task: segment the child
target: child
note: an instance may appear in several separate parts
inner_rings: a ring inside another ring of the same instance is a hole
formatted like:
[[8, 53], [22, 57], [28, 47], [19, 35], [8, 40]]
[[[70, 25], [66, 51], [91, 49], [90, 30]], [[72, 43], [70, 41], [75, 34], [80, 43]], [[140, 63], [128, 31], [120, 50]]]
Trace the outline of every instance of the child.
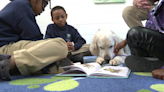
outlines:
[[[130, 28], [134, 27], [135, 26], [143, 26], [142, 21], [147, 20], [149, 18], [148, 15], [148, 10], [146, 9], [139, 8], [137, 4], [139, 1], [140, 0], [133, 0], [133, 6], [128, 6], [123, 10], [122, 15], [123, 18], [125, 22], [129, 27]], [[153, 8], [154, 8], [155, 5], [151, 5], [151, 8], [149, 10]]]
[[[164, 0], [138, 0], [138, 7], [145, 9], [149, 9], [154, 2], [159, 1], [158, 3], [153, 10], [149, 11], [153, 14], [152, 17], [150, 15], [148, 23], [154, 23], [149, 27], [151, 27], [153, 28], [139, 27], [141, 26], [134, 27], [132, 28], [128, 31], [126, 40], [123, 41], [116, 45], [114, 49], [114, 52], [117, 56], [118, 51], [122, 48], [128, 44], [129, 47], [132, 55], [126, 57], [125, 61], [125, 65], [134, 72], [152, 72], [152, 76], [155, 78], [164, 80], [164, 56], [163, 58], [164, 52], [164, 48], [163, 50], [164, 45], [163, 41], [164, 37], [163, 31], [164, 31], [162, 28], [164, 27], [164, 25], [161, 25], [162, 27], [159, 27], [159, 25], [155, 25], [153, 24], [163, 23], [163, 21], [160, 21], [160, 23], [155, 21], [156, 20], [154, 16], [156, 16], [157, 20], [161, 20], [164, 19], [163, 13], [164, 5]], [[157, 28], [156, 29], [152, 29], [154, 28], [152, 27]], [[159, 14], [160, 16], [160, 17], [158, 16]], [[162, 30], [160, 30], [161, 28]]]
[[[50, 38], [62, 37], [67, 43], [67, 45], [69, 52], [76, 51], [80, 49], [86, 42], [81, 36], [75, 28], [71, 26], [66, 23], [67, 15], [67, 14], [64, 8], [60, 6], [58, 6], [54, 7], [51, 11], [52, 22], [53, 20], [54, 24], [52, 24], [48, 25], [45, 37], [45, 39]], [[83, 55], [81, 52], [79, 55], [79, 53], [75, 55], [68, 55], [68, 57], [71, 61], [75, 62], [79, 62], [83, 63]], [[88, 46], [88, 50], [89, 52], [89, 48]]]
[[[62, 38], [44, 39], [43, 41], [43, 36], [36, 22], [35, 16], [40, 15], [50, 0], [11, 0], [11, 2], [3, 8], [0, 12], [0, 64], [0, 79], [5, 80], [11, 80], [9, 72], [13, 70], [17, 70], [17, 68], [22, 75], [26, 75], [33, 74], [43, 69], [43, 68], [52, 64], [54, 64], [55, 68], [51, 71], [48, 73], [57, 73], [65, 71], [58, 66], [67, 65], [61, 61], [61, 60], [67, 56], [68, 52], [66, 43]], [[65, 62], [69, 64], [70, 66], [71, 62]]]

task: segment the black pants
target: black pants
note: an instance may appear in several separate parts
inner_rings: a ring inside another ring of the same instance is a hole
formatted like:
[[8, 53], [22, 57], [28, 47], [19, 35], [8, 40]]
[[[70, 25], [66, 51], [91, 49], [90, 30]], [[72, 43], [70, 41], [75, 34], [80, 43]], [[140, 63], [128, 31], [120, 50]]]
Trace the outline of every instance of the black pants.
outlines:
[[131, 51], [131, 54], [134, 55], [142, 57], [145, 57], [154, 56], [158, 58], [163, 61], [164, 61], [164, 34], [159, 32], [158, 30], [154, 30], [142, 27], [135, 27], [131, 28], [128, 32], [127, 37], [127, 42]]

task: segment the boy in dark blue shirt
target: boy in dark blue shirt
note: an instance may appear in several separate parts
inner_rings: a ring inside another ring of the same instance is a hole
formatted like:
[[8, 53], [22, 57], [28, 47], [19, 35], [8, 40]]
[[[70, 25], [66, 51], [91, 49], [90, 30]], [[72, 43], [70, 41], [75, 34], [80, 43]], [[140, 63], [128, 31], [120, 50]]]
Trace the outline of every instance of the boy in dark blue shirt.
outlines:
[[[52, 22], [53, 20], [54, 24], [52, 24], [48, 25], [45, 37], [45, 39], [50, 38], [62, 37], [67, 43], [67, 46], [70, 53], [73, 52], [77, 52], [75, 51], [81, 50], [85, 52], [85, 51], [87, 51], [82, 48], [80, 48], [84, 45], [86, 45], [85, 42], [86, 44], [85, 38], [84, 40], [75, 28], [71, 26], [66, 23], [67, 15], [67, 14], [64, 8], [60, 6], [58, 6], [54, 7], [51, 11]], [[83, 56], [81, 52], [80, 51], [80, 55], [78, 52], [75, 56], [75, 54], [71, 56], [72, 55], [68, 55], [68, 58], [74, 62], [79, 62], [83, 63]], [[89, 48], [88, 46], [88, 50], [89, 52]]]
[[[56, 66], [62, 66], [62, 59], [67, 57], [68, 51], [66, 43], [63, 38], [57, 38], [47, 39], [43, 40], [43, 36], [36, 22], [35, 16], [40, 15], [50, 0], [11, 0], [11, 2], [3, 8], [0, 12], [0, 79], [5, 80], [11, 80], [9, 72], [18, 69], [21, 74], [23, 75], [27, 75], [35, 73], [41, 70], [45, 67], [49, 65], [54, 64], [56, 68], [49, 72], [50, 73], [57, 73], [65, 71], [59, 67], [59, 70]], [[70, 62], [66, 62], [69, 63], [68, 65], [72, 63]], [[56, 65], [59, 64], [61, 65]]]

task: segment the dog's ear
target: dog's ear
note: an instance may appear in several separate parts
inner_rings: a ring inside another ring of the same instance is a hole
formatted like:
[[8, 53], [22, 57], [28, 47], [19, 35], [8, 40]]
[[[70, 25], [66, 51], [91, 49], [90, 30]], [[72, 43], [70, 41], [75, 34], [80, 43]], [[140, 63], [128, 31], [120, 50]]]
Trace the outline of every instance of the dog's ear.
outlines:
[[97, 35], [98, 31], [94, 36], [94, 37], [90, 45], [90, 49], [89, 47], [91, 53], [93, 54], [91, 55], [97, 55], [99, 53], [99, 49], [97, 43], [98, 39]]

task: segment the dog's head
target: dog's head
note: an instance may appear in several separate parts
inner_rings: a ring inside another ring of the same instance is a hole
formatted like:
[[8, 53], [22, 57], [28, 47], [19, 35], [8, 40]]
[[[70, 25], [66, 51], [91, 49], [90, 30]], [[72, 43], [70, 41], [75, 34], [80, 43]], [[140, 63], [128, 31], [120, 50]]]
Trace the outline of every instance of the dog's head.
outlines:
[[118, 39], [116, 35], [113, 31], [110, 30], [100, 29], [95, 35], [90, 46], [90, 50], [93, 55], [96, 55], [101, 57], [108, 61], [112, 59], [115, 55], [113, 52], [115, 46], [118, 42]]

